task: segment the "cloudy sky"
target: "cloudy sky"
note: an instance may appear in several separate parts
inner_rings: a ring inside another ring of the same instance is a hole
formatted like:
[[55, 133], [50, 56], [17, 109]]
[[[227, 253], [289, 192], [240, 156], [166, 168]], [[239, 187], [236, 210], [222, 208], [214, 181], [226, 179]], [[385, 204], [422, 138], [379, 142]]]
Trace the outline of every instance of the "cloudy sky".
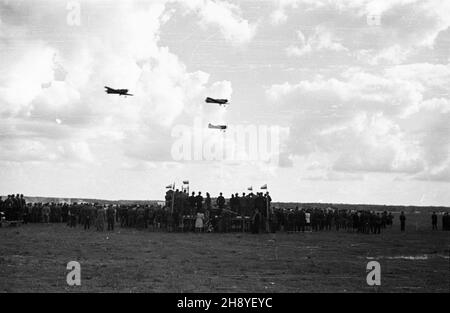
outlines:
[[[0, 1], [0, 194], [19, 193], [30, 195], [119, 199], [162, 199], [167, 184], [190, 179], [191, 189], [228, 194], [267, 183], [275, 201], [305, 201], [393, 204], [450, 205], [450, 2], [435, 0], [253, 0], [237, 1], [201, 0], [179, 1]], [[200, 134], [201, 140], [224, 140], [225, 133], [206, 128], [209, 123], [228, 123], [230, 132], [241, 127], [258, 127], [260, 137], [265, 127], [281, 129], [275, 147], [266, 159], [177, 159], [173, 152], [180, 134]], [[104, 85], [129, 89], [135, 96], [126, 98], [104, 93]], [[206, 96], [231, 99], [226, 109], [203, 102]]]

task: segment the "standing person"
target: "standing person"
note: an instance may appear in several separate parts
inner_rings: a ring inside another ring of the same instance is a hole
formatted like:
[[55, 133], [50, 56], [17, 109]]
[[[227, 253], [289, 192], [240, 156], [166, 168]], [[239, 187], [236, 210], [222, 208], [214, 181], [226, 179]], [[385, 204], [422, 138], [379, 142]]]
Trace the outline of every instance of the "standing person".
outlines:
[[183, 208], [182, 213], [182, 220], [185, 215], [189, 215], [190, 206], [190, 202], [189, 198], [190, 198], [188, 193], [187, 190], [184, 190], [181, 195], [182, 207]]
[[195, 213], [196, 203], [196, 199], [195, 192], [192, 192], [192, 194], [189, 198], [190, 215], [194, 215]]
[[254, 212], [252, 219], [252, 233], [254, 234], [258, 234], [260, 229], [261, 221], [261, 217], [260, 213], [257, 208]]
[[305, 225], [308, 231], [311, 231], [311, 213], [308, 211], [306, 211], [305, 214]]
[[121, 205], [118, 210], [118, 215], [120, 215], [120, 226], [122, 227], [126, 227], [127, 225], [127, 210], [126, 206], [122, 205]]
[[253, 216], [255, 212], [255, 196], [252, 191], [247, 196], [247, 208], [248, 216]]
[[388, 224], [391, 228], [393, 224], [393, 220], [394, 218], [392, 212], [389, 212], [387, 219], [388, 219]]
[[198, 194], [196, 198], [196, 212], [202, 212], [203, 210], [203, 198], [200, 191], [199, 193], [198, 191]]
[[380, 213], [377, 213], [375, 217], [375, 228], [374, 233], [376, 234], [380, 234], [382, 225], [382, 216], [381, 218]]
[[211, 200], [210, 195], [207, 191], [205, 200], [206, 210], [209, 211], [211, 210]]
[[21, 194], [20, 197], [19, 201], [21, 209], [21, 218], [25, 224], [29, 221], [29, 213], [28, 211], [29, 207], [28, 207], [23, 194]]
[[263, 193], [258, 192], [254, 202], [255, 204], [255, 210], [257, 210], [260, 214], [261, 219], [260, 222], [260, 229], [264, 229], [265, 228], [264, 225], [266, 221], [267, 217], [266, 207], [266, 202], [262, 194]]
[[15, 202], [16, 208], [16, 220], [21, 220], [22, 218], [22, 202], [20, 200], [20, 195], [18, 194], [16, 194]]
[[174, 223], [177, 227], [178, 225], [178, 223], [179, 217], [183, 211], [183, 192], [178, 189], [176, 189], [174, 199], [175, 202], [173, 212], [172, 212], [174, 215]]
[[[148, 204], [144, 206], [144, 226], [147, 230], [148, 226], [150, 217], [150, 207]], [[181, 195], [180, 193], [179, 198]]]
[[306, 221], [306, 217], [305, 212], [302, 208], [299, 213], [299, 231], [305, 232], [303, 231], [305, 231]]
[[225, 199], [222, 194], [222, 192], [220, 192], [220, 194], [218, 198], [216, 199], [216, 203], [219, 208], [219, 210], [221, 213], [225, 205]]
[[325, 230], [331, 230], [333, 216], [333, 212], [332, 208], [328, 208], [326, 212], [325, 219]]
[[104, 231], [105, 217], [105, 212], [104, 208], [100, 205], [97, 210], [96, 227], [98, 232], [99, 231]]
[[130, 205], [127, 209], [127, 226], [129, 227], [133, 227], [135, 226], [136, 218], [136, 208], [134, 206]]
[[434, 213], [433, 211], [432, 218], [432, 230], [436, 230], [438, 229], [437, 222], [438, 218], [435, 211]]
[[234, 194], [231, 194], [231, 196], [229, 202], [230, 207], [231, 211], [235, 212], [236, 213], [237, 213], [236, 204], [235, 200], [237, 199], [234, 198]]
[[235, 193], [235, 209], [238, 214], [238, 215], [242, 215], [242, 211], [240, 205], [240, 201], [239, 194], [237, 193]]
[[447, 211], [442, 217], [442, 228], [445, 232], [446, 231], [450, 230], [450, 226], [449, 223], [450, 225], [449, 217], [450, 217]]
[[404, 232], [405, 230], [405, 226], [406, 218], [403, 211], [401, 211], [400, 218], [401, 228], [401, 232]]
[[[271, 220], [270, 222], [272, 211], [271, 206], [271, 202], [272, 200], [270, 196], [268, 190], [263, 197], [264, 200], [265, 214], [264, 213], [266, 221], [265, 223], [266, 231], [269, 232], [270, 230]], [[262, 193], [261, 194], [262, 196]]]
[[18, 204], [14, 195], [13, 193], [11, 196], [11, 220], [17, 220], [18, 218]]
[[48, 203], [46, 203], [43, 208], [42, 211], [42, 218], [43, 222], [48, 224], [50, 221], [50, 206], [49, 208]]
[[0, 197], [0, 227], [2, 227], [2, 221], [4, 212], [3, 207], [3, 201], [1, 195]]
[[77, 218], [75, 204], [71, 206], [69, 210], [69, 226], [72, 227], [76, 227], [76, 224]]
[[382, 227], [383, 229], [387, 227], [386, 226], [388, 222], [388, 220], [387, 211], [383, 211], [382, 216]]
[[86, 230], [90, 229], [91, 217], [91, 212], [90, 205], [88, 204], [84, 204], [83, 209], [82, 207], [83, 216], [84, 230]]
[[107, 230], [110, 231], [114, 231], [115, 215], [115, 210], [112, 205], [109, 205], [109, 206], [106, 213], [107, 217], [107, 225], [108, 223]]
[[268, 191], [266, 192], [264, 197], [266, 201], [266, 204], [268, 211], [269, 216], [271, 212], [271, 206], [272, 198], [270, 196]]
[[239, 198], [239, 202], [240, 214], [243, 216], [249, 216], [248, 212], [247, 203], [247, 198], [244, 192], [243, 192], [241, 197]]
[[6, 220], [12, 220], [13, 210], [13, 201], [11, 195], [8, 195], [3, 204], [4, 211]]
[[204, 225], [204, 221], [205, 215], [203, 212], [199, 211], [198, 211], [196, 215], [195, 228], [195, 232], [203, 232]]
[[[145, 225], [144, 217], [145, 213], [145, 211], [143, 207], [139, 205], [138, 204], [135, 212], [136, 216], [136, 221], [135, 226], [139, 229], [144, 229]], [[171, 208], [169, 208], [168, 214], [172, 215], [171, 214]], [[172, 226], [171, 224], [170, 226]]]
[[318, 231], [318, 212], [317, 208], [314, 208], [311, 213], [311, 225], [312, 231]]

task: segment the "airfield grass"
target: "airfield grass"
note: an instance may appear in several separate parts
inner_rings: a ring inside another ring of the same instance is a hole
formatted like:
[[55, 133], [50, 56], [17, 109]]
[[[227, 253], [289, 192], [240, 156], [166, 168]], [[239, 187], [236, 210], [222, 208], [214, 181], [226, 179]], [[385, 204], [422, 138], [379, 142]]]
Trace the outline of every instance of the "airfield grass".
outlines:
[[[30, 224], [19, 227], [0, 227], [0, 292], [263, 292], [450, 292], [450, 232], [432, 231], [429, 214], [409, 214], [406, 233], [400, 233], [397, 215], [393, 228], [384, 230], [381, 235], [365, 235], [332, 230], [314, 233], [283, 233], [254, 235], [245, 233], [207, 234], [154, 232], [147, 230], [141, 231], [117, 227], [114, 232], [85, 231], [79, 226], [73, 230], [62, 224]], [[372, 257], [381, 263], [381, 287], [369, 287], [366, 282], [366, 266]], [[81, 263], [81, 286], [68, 286], [66, 282], [67, 263], [73, 260]], [[402, 256], [420, 258], [416, 259], [395, 258]]]

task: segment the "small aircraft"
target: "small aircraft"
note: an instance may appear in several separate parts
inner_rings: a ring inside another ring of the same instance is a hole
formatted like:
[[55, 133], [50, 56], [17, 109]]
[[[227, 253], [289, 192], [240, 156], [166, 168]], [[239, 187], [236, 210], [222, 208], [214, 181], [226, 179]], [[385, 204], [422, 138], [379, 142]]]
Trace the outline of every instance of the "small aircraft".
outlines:
[[208, 125], [208, 128], [212, 129], [216, 129], [224, 131], [228, 128], [227, 127], [226, 125], [212, 125], [210, 122]]
[[104, 86], [106, 90], [106, 93], [111, 94], [118, 94], [119, 96], [123, 95], [124, 96], [133, 96], [133, 94], [128, 94], [128, 89], [114, 89], [107, 86]]
[[228, 99], [216, 99], [208, 97], [205, 100], [206, 103], [210, 103], [219, 104], [221, 106], [226, 106], [228, 103]]

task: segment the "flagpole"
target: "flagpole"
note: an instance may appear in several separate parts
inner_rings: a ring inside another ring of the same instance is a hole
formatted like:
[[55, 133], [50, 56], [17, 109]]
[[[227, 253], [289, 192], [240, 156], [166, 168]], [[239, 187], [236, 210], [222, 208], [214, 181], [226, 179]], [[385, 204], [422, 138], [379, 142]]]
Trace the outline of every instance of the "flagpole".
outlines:
[[[270, 232], [269, 227], [269, 204], [267, 191], [266, 192], [266, 231], [269, 232]], [[268, 190], [269, 189], [265, 189], [267, 190]]]
[[175, 183], [173, 183], [172, 193], [172, 197], [171, 210], [171, 214], [173, 214], [174, 202], [175, 187]]
[[266, 231], [269, 232], [270, 232], [269, 221], [269, 210], [268, 191], [267, 184], [265, 185], [266, 189], [265, 187], [266, 193]]

